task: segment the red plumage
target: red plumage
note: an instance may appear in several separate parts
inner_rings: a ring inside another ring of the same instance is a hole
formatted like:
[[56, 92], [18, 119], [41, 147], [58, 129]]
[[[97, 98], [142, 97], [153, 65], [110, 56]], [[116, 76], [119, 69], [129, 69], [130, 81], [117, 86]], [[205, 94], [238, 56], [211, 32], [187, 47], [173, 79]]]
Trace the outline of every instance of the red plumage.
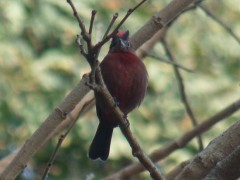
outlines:
[[[126, 115], [130, 112], [135, 108], [140, 105], [144, 97], [147, 85], [148, 77], [146, 69], [143, 63], [134, 53], [131, 48], [128, 37], [129, 34], [128, 31], [120, 31], [113, 39], [110, 48], [109, 52], [100, 65], [102, 76], [105, 83], [109, 91], [112, 96], [116, 101], [116, 103], [125, 115]], [[109, 154], [111, 139], [113, 130], [118, 124], [112, 112], [111, 107], [108, 107], [107, 104], [101, 96], [95, 91], [97, 117], [98, 116], [100, 122], [95, 136], [89, 150], [89, 156], [91, 159], [95, 159], [99, 158], [103, 160], [107, 159]]]

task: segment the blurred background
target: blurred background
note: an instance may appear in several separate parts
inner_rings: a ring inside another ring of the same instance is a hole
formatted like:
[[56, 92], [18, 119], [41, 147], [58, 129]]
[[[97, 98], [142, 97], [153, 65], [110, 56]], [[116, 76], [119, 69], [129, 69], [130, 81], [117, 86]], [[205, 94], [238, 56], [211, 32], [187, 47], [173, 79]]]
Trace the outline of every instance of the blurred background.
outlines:
[[[0, 138], [0, 159], [11, 153], [25, 142], [67, 94], [79, 81], [84, 73], [90, 72], [88, 65], [80, 54], [74, 40], [79, 31], [78, 24], [72, 14], [72, 10], [65, 0], [60, 1], [44, 0], [24, 0], [20, 1], [10, 0], [0, 2]], [[168, 32], [168, 40], [178, 63], [193, 70], [193, 74], [181, 70], [184, 80], [187, 94], [196, 117], [199, 122], [211, 116], [239, 98], [240, 92], [240, 45], [218, 24], [210, 18], [200, 9], [195, 9], [184, 14], [174, 23]], [[144, 59], [149, 73], [149, 83], [148, 90], [143, 104], [129, 116], [133, 132], [146, 152], [149, 153], [181, 135], [193, 127], [181, 101], [177, 81], [173, 72], [172, 66], [155, 59], [148, 57]], [[96, 180], [108, 175], [137, 160], [132, 157], [130, 148], [119, 129], [115, 129], [109, 159], [106, 163], [88, 160], [87, 155], [88, 149], [98, 124], [94, 108], [81, 118], [64, 141], [49, 175], [49, 180], [62, 179], [84, 179], [88, 176], [94, 176]], [[123, 17], [128, 8], [132, 7], [139, 1], [101, 0], [83, 0], [79, 1], [75, 0], [76, 7], [88, 28], [92, 8], [98, 11], [94, 27], [94, 41], [97, 42], [103, 35], [113, 13], [117, 11], [120, 15], [119, 19]], [[229, 25], [240, 38], [240, 8], [238, 0], [211, 0], [204, 3], [212, 12]], [[167, 4], [170, 0], [150, 0], [133, 14], [124, 25], [122, 29], [128, 29], [133, 34], [153, 15]], [[58, 138], [56, 137], [39, 151], [26, 169], [18, 178], [27, 180], [40, 178], [52, 152], [56, 145]], [[194, 156], [198, 151], [197, 141], [193, 140], [184, 148], [178, 150], [160, 162], [159, 166], [165, 174], [181, 162]], [[205, 146], [215, 137], [225, 130], [234, 122], [239, 119], [239, 112], [216, 125], [209, 131], [203, 134], [203, 138]], [[152, 51], [157, 55], [166, 57], [162, 46], [159, 42]], [[102, 60], [108, 50], [108, 44], [102, 50], [100, 56]], [[139, 178], [148, 179], [148, 175], [143, 173]]]

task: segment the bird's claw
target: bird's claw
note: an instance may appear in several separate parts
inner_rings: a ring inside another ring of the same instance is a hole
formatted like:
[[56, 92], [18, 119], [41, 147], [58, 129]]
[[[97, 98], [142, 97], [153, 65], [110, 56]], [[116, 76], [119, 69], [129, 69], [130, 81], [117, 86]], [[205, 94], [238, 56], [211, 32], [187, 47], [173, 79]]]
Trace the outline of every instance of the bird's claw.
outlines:
[[86, 81], [85, 84], [87, 86], [91, 89], [97, 91], [99, 91], [99, 87], [96, 83], [92, 83], [88, 81]]

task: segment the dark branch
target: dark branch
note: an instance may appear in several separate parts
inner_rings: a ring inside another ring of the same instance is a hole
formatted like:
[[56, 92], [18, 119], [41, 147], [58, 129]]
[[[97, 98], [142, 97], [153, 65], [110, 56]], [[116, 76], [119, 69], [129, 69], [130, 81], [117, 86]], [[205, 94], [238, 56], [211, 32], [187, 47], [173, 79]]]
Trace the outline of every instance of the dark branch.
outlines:
[[[225, 118], [230, 116], [234, 113], [240, 109], [240, 99], [239, 99], [228, 106], [224, 109], [217, 113], [213, 116], [203, 121], [193, 129], [184, 134], [180, 137], [174, 141], [170, 142], [165, 146], [153, 152], [149, 155], [151, 159], [155, 162], [159, 161], [164, 158], [168, 156], [176, 150], [176, 149], [184, 147], [187, 143], [189, 143], [192, 139], [208, 130], [209, 129], [214, 125]], [[128, 166], [127, 166], [118, 172], [106, 178], [108, 180], [125, 178], [131, 176], [131, 175], [135, 175], [143, 171], [144, 171], [144, 169], [140, 163], [134, 163]]]
[[102, 39], [105, 39], [109, 32], [116, 19], [118, 18], [118, 13], [115, 13], [113, 16], [111, 21]]
[[46, 168], [43, 175], [42, 180], [46, 180], [48, 176], [48, 174], [53, 163], [56, 157], [57, 153], [59, 150], [62, 143], [64, 139], [64, 135], [61, 135], [59, 138], [57, 145], [53, 153], [50, 158]]
[[73, 14], [76, 18], [79, 24], [79, 26], [82, 32], [81, 33], [82, 36], [84, 40], [89, 41], [89, 35], [87, 34], [85, 26], [82, 20], [78, 14], [76, 9], [74, 5], [71, 0], [67, 0], [67, 1], [71, 7], [73, 11]]
[[92, 33], [92, 30], [95, 17], [95, 16], [97, 12], [96, 10], [92, 10], [92, 13], [90, 22], [89, 31], [89, 35], [93, 34]]
[[82, 44], [81, 43], [80, 37], [81, 36], [77, 35], [76, 42], [79, 48], [81, 54], [86, 58], [87, 54]]
[[147, 56], [151, 57], [158, 60], [166, 63], [169, 64], [176, 66], [176, 67], [188, 72], [192, 73], [194, 71], [181, 65], [175, 62], [167, 60], [161, 57], [148, 53]]
[[215, 15], [203, 5], [201, 4], [199, 5], [198, 5], [201, 10], [202, 10], [210, 17], [224, 28], [240, 45], [240, 39], [233, 31], [228, 25]]
[[[55, 160], [57, 154], [60, 148], [62, 143], [71, 130], [74, 126], [78, 118], [78, 115], [74, 120], [73, 117], [69, 115], [69, 118], [72, 119], [72, 122], [65, 133], [60, 135], [58, 142], [55, 149], [50, 158], [46, 168], [43, 175], [42, 180], [48, 179], [47, 178], [48, 174], [52, 165]], [[80, 116], [80, 113], [79, 114]]]
[[[194, 127], [198, 124], [191, 107], [188, 100], [185, 90], [184, 81], [183, 83], [183, 78], [179, 70], [176, 66], [173, 66], [176, 77], [178, 81], [179, 87], [181, 98], [182, 101], [189, 116], [191, 120]], [[169, 58], [172, 62], [176, 62], [175, 57], [174, 57], [168, 44], [165, 39], [164, 37], [161, 41], [164, 47], [166, 53]], [[203, 144], [201, 136], [199, 134], [198, 139], [199, 149], [202, 150], [203, 148]]]
[[132, 9], [129, 9], [124, 17], [119, 23], [114, 30], [101, 41], [100, 42], [96, 44], [96, 48], [102, 47], [105, 43], [111, 39], [118, 31], [119, 29], [122, 25], [133, 12], [146, 1], [148, 0], [142, 0], [141, 2]]

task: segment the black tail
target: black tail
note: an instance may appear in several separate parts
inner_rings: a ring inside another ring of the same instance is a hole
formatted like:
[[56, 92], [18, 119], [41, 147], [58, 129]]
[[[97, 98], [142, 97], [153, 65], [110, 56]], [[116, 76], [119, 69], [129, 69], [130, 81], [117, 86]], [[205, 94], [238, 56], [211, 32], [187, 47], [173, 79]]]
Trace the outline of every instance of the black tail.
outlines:
[[107, 160], [107, 159], [109, 155], [111, 140], [112, 135], [113, 131], [113, 128], [111, 128], [104, 126], [101, 122], [98, 127], [97, 131], [91, 145], [89, 150], [89, 154], [88, 154], [90, 159], [94, 160], [98, 158], [102, 159], [103, 160]]

